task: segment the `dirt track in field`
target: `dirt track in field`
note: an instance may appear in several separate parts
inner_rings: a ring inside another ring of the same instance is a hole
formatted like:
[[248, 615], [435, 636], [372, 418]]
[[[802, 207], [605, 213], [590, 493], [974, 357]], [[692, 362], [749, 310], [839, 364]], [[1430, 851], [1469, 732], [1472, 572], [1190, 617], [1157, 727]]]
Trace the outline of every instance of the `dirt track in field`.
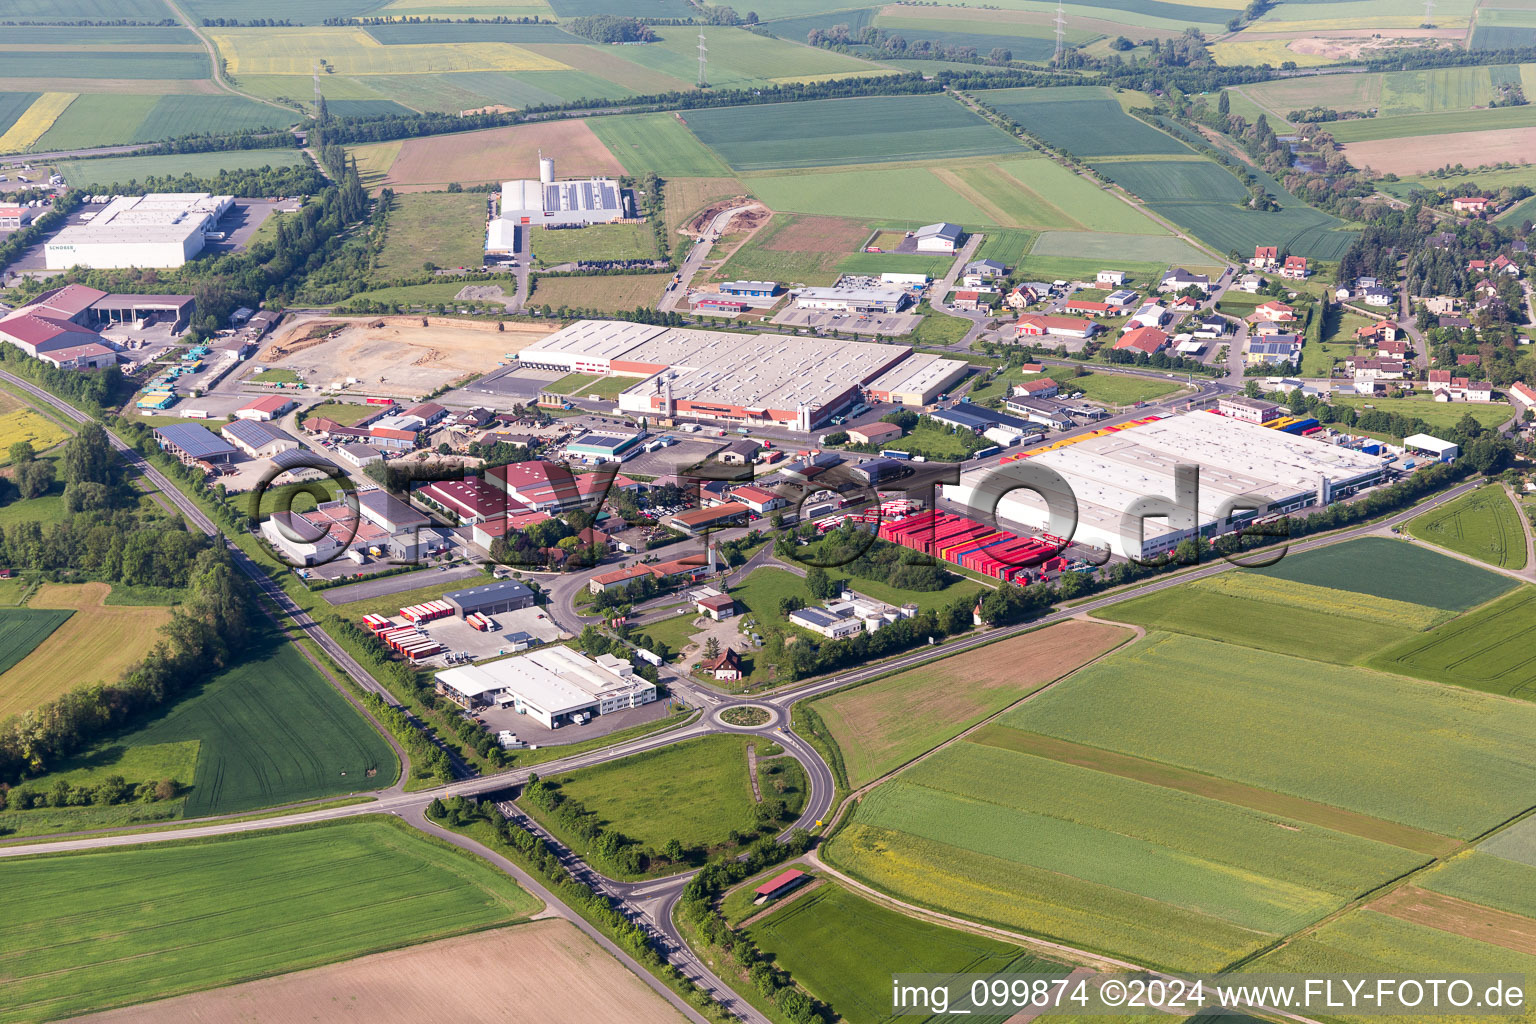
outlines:
[[353, 961], [79, 1018], [97, 1024], [177, 1024], [181, 1022], [238, 1022], [242, 1024], [318, 1024], [353, 1022], [360, 1024], [419, 1024], [426, 1021], [450, 1021], [454, 1024], [506, 1024], [509, 1020], [546, 1024], [589, 1024], [600, 1021], [623, 1021], [627, 1024], [676, 1024], [683, 1018], [641, 981], [565, 920], [544, 920], [360, 958]]
[[1496, 945], [1528, 955], [1536, 955], [1536, 922], [1520, 915], [1487, 907], [1450, 896], [1410, 886], [1402, 886], [1371, 904], [1367, 908], [1410, 922]]

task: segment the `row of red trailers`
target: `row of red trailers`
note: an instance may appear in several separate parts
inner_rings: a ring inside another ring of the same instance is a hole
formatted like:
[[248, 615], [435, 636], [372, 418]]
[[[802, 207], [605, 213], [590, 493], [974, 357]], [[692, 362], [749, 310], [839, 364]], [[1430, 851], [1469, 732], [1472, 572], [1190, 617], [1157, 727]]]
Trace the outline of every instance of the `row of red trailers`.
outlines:
[[878, 534], [881, 539], [902, 545], [993, 578], [1022, 585], [1059, 573], [1067, 566], [1068, 560], [1060, 554], [1067, 542], [1053, 536], [1026, 537], [947, 512], [925, 511], [899, 520], [882, 524]]
[[397, 625], [387, 617], [371, 613], [363, 618], [364, 625], [392, 650], [412, 661], [442, 653], [445, 647], [413, 625]]
[[450, 616], [454, 613], [453, 606], [446, 601], [440, 599], [400, 609], [400, 616], [412, 623], [420, 623], [432, 621]]
[[482, 613], [475, 612], [465, 616], [465, 622], [473, 628], [479, 631], [484, 632], [490, 631], [496, 629], [497, 625], [495, 621]]

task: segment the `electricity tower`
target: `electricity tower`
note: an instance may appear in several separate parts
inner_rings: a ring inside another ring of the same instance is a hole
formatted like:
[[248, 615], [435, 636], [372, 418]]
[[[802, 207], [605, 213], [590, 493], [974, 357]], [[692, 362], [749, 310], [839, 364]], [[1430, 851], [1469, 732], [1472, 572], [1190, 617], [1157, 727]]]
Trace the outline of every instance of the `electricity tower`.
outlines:
[[704, 32], [701, 28], [697, 50], [699, 55], [698, 87], [702, 89], [707, 87], [707, 76], [706, 72], [707, 58], [707, 50]]
[[1064, 56], [1065, 15], [1063, 6], [1059, 1], [1055, 19], [1055, 37], [1056, 41], [1054, 59], [1054, 63], [1058, 66], [1062, 63]]

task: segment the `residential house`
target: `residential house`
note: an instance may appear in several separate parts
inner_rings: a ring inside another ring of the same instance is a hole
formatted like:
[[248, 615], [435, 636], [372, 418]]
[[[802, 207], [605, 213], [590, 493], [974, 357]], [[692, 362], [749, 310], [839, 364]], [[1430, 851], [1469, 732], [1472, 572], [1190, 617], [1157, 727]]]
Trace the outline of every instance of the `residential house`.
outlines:
[[1396, 297], [1392, 291], [1384, 287], [1378, 285], [1365, 288], [1361, 294], [1362, 301], [1368, 306], [1381, 307], [1389, 307], [1395, 303]]
[[1171, 316], [1167, 308], [1157, 303], [1148, 303], [1139, 307], [1123, 327], [1122, 330], [1127, 331], [1142, 327], [1152, 327], [1157, 328], [1163, 326]]
[[1299, 256], [1287, 256], [1281, 271], [1281, 276], [1289, 280], [1304, 280], [1310, 275], [1307, 258]]
[[1012, 395], [1020, 397], [1045, 399], [1054, 397], [1060, 392], [1059, 384], [1053, 378], [1040, 378], [1016, 385], [1012, 389]]
[[1457, 354], [1456, 361], [1458, 367], [1465, 366], [1475, 366], [1480, 365], [1480, 354]]
[[731, 647], [725, 647], [716, 658], [707, 659], [700, 663], [700, 671], [705, 675], [717, 681], [738, 681], [743, 678], [744, 672], [740, 657]]
[[1118, 311], [1123, 311], [1136, 303], [1139, 297], [1138, 293], [1129, 289], [1120, 289], [1112, 292], [1105, 296], [1104, 302]]
[[1397, 343], [1403, 348], [1396, 352], [1379, 352], [1385, 357], [1400, 358], [1407, 344], [1395, 341], [1402, 332], [1401, 326], [1391, 320], [1382, 320], [1370, 325], [1358, 328], [1356, 332], [1357, 340], [1363, 343], [1374, 343], [1378, 345]]
[[1486, 212], [1491, 201], [1490, 197], [1478, 196], [1452, 198], [1452, 212], [1463, 213], [1471, 215], [1480, 215]]
[[1295, 308], [1275, 300], [1256, 306], [1250, 318], [1256, 322], [1261, 321], [1275, 323], [1288, 323], [1297, 320]]
[[1174, 268], [1163, 275], [1157, 288], [1160, 293], [1178, 292], [1190, 287], [1195, 287], [1208, 294], [1211, 289], [1210, 278], [1206, 275], [1195, 274], [1183, 268]]
[[1222, 315], [1215, 313], [1210, 313], [1195, 321], [1192, 326], [1191, 333], [1195, 338], [1219, 338], [1227, 335], [1231, 323]]
[[962, 290], [954, 293], [951, 303], [956, 310], [976, 311], [989, 308], [989, 304], [981, 292], [974, 290]]
[[1238, 279], [1233, 286], [1238, 290], [1250, 294], [1257, 294], [1265, 283], [1265, 278], [1255, 274], [1247, 274]]
[[1424, 302], [1427, 311], [1432, 315], [1442, 316], [1455, 313], [1460, 305], [1460, 299], [1449, 296], [1440, 295], [1426, 298]]
[[1102, 301], [1076, 300], [1068, 300], [1063, 307], [1066, 312], [1089, 317], [1099, 317], [1108, 316], [1118, 312], [1118, 309], [1111, 307], [1109, 303]]
[[1279, 264], [1278, 246], [1256, 246], [1253, 257], [1248, 260], [1248, 267], [1256, 269], [1273, 269]]
[[1529, 408], [1536, 408], [1536, 390], [1522, 382], [1514, 382], [1509, 389], [1509, 394], [1521, 404]]
[[1007, 293], [1004, 300], [1009, 307], [1020, 312], [1028, 306], [1040, 301], [1042, 293], [1038, 292], [1031, 286], [1027, 284], [1021, 284], [1016, 286]]
[[999, 278], [1007, 275], [1007, 266], [999, 261], [988, 259], [981, 259], [968, 262], [963, 269], [964, 274], [970, 276], [974, 275], [983, 278]]
[[1299, 365], [1302, 349], [1302, 341], [1299, 336], [1292, 334], [1277, 334], [1262, 338], [1250, 338], [1245, 356], [1248, 365], [1287, 363]]
[[1504, 254], [1499, 254], [1491, 264], [1491, 269], [1496, 273], [1518, 278], [1521, 274], [1520, 267]]
[[1458, 315], [1443, 315], [1438, 318], [1437, 325], [1442, 328], [1452, 328], [1465, 329], [1473, 327], [1470, 319], [1464, 316]]
[[1139, 327], [1126, 333], [1115, 343], [1114, 348], [1118, 350], [1134, 350], [1150, 356], [1166, 347], [1169, 341], [1169, 334], [1154, 327]]

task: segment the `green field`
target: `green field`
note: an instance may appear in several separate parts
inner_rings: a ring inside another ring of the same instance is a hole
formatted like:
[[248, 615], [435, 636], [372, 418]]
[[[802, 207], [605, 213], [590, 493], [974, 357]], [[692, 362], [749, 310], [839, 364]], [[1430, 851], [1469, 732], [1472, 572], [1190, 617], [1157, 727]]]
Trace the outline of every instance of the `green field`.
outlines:
[[1157, 266], [1160, 271], [1174, 265], [1188, 269], [1216, 269], [1213, 257], [1182, 240], [1169, 235], [1090, 233], [1071, 231], [1044, 231], [1039, 237], [1030, 253], [1031, 257], [1051, 257], [1098, 260], [1103, 266], [1121, 269], [1126, 266]]
[[1528, 657], [1527, 631], [1536, 628], [1536, 590], [1526, 586], [1512, 594], [1428, 632], [1405, 639], [1397, 646], [1379, 653], [1369, 663], [1384, 670], [1528, 700], [1536, 700], [1536, 667]]
[[[731, 831], [749, 832], [754, 826], [754, 802], [747, 767], [746, 748], [751, 739], [737, 735], [713, 735], [551, 778], [567, 799], [580, 801], [603, 827], [615, 829], [653, 851], [662, 849], [671, 839], [678, 839], [686, 849], [701, 847], [709, 850], [726, 845]], [[606, 874], [633, 878], [581, 838], [568, 832], [548, 814], [524, 800], [519, 804]], [[792, 807], [804, 801], [804, 793], [798, 793]]]
[[1526, 530], [1520, 514], [1501, 487], [1495, 484], [1483, 487], [1411, 520], [1407, 528], [1414, 537], [1471, 557], [1488, 564], [1511, 569], [1523, 569], [1526, 564]]
[[1100, 156], [1142, 154], [1188, 154], [1192, 151], [1181, 142], [1128, 115], [1108, 89], [1094, 86], [1071, 86], [1054, 88], [1029, 88], [980, 91], [978, 95], [981, 100], [1049, 144], [1066, 149], [1081, 158]]
[[1017, 269], [1024, 257], [1035, 244], [1037, 236], [1032, 232], [1016, 229], [997, 229], [986, 232], [984, 239], [975, 255], [975, 259], [992, 259], [1003, 263], [1011, 270]]
[[1518, 825], [1477, 846], [1477, 851], [1454, 859], [1433, 871], [1414, 880], [1419, 887], [1536, 919], [1536, 866], [1518, 859], [1506, 859], [1493, 851], [1509, 848], [1499, 840], [1521, 838], [1522, 825]]
[[636, 384], [636, 377], [609, 377], [602, 375], [570, 374], [547, 386], [545, 390], [558, 394], [585, 398], [594, 394], [609, 400], [616, 400], [619, 394]]
[[530, 235], [534, 258], [539, 265], [547, 267], [582, 260], [657, 259], [656, 239], [651, 224], [637, 224], [601, 224], [578, 228], [554, 230], [542, 229], [531, 231]]
[[192, 174], [198, 177], [213, 177], [221, 171], [251, 168], [293, 166], [307, 162], [304, 155], [299, 149], [263, 149], [259, 150], [180, 154], [161, 156], [134, 156], [61, 161], [54, 167], [72, 186], [125, 184], [131, 181], [142, 181], [152, 176]]
[[[1065, 974], [1062, 966], [1030, 955], [1018, 946], [921, 921], [862, 899], [830, 881], [752, 924], [747, 933], [764, 954], [774, 960], [814, 997], [830, 1006], [841, 1019], [871, 1024], [908, 1020], [891, 1014], [890, 977], [896, 973], [998, 973]], [[995, 1024], [1007, 1015], [973, 1015], [968, 1019]]]
[[1067, 377], [1061, 382], [1065, 391], [1080, 390], [1089, 399], [1107, 404], [1124, 405], [1147, 401], [1179, 391], [1184, 385], [1183, 380], [1173, 380], [1118, 373], [1091, 373], [1080, 377]]
[[298, 113], [235, 96], [196, 94], [149, 95], [129, 93], [82, 93], [32, 147], [36, 152], [104, 145], [158, 141], [190, 135], [287, 126], [298, 121]]
[[4, 134], [27, 110], [42, 94], [38, 92], [0, 92], [0, 135]]
[[1342, 230], [1343, 222], [1325, 212], [1309, 207], [1294, 197], [1271, 190], [1280, 200], [1283, 209], [1275, 213], [1248, 210], [1226, 203], [1196, 202], [1148, 204], [1151, 209], [1220, 251], [1250, 251], [1258, 244], [1276, 244], [1294, 254], [1325, 260], [1337, 259], [1344, 254], [1357, 236], [1354, 231]]
[[0, 936], [0, 1022], [53, 1019], [296, 970], [515, 921], [536, 910], [539, 902], [490, 864], [426, 838], [387, 818], [377, 817], [310, 828], [221, 839], [12, 860], [4, 867], [9, 893]]
[[[805, 45], [804, 40], [786, 41], [734, 27], [714, 27], [706, 30], [709, 86], [719, 89], [742, 88], [772, 83], [855, 76], [869, 73], [888, 74], [886, 70], [857, 57]], [[660, 37], [656, 43], [618, 48], [620, 58], [690, 83], [697, 77], [699, 30], [689, 26], [658, 26], [655, 30]]]
[[1501, 595], [1516, 585], [1514, 581], [1417, 545], [1385, 538], [1364, 538], [1321, 549], [1288, 555], [1275, 565], [1255, 572], [1276, 578], [1423, 605], [1450, 611], [1464, 611]]
[[[2, 608], [0, 612], [0, 675], [21, 661], [75, 613], [69, 610], [16, 608]], [[0, 705], [6, 703], [3, 691], [0, 691]]]
[[1328, 128], [1338, 142], [1345, 143], [1457, 133], [1527, 127], [1536, 126], [1536, 111], [1529, 105], [1480, 110], [1455, 111], [1353, 120], [1333, 123]]
[[[1002, 717], [1007, 726], [1157, 761], [1451, 836], [1475, 836], [1525, 808], [1536, 770], [1531, 741], [1536, 734], [1536, 708], [1497, 698], [1430, 686], [1373, 672], [1254, 650], [1241, 651], [1203, 639], [1159, 634], [1086, 668], [1070, 680]], [[1308, 723], [1304, 731], [1289, 727], [1300, 717]]]
[[744, 171], [772, 169], [1021, 153], [1022, 145], [949, 97], [929, 95], [827, 99], [793, 104], [792, 108], [774, 104], [699, 109], [688, 112], [688, 128], [732, 167]]
[[593, 117], [586, 122], [599, 140], [620, 162], [630, 175], [639, 176], [652, 172], [664, 177], [725, 177], [730, 173], [723, 163], [690, 132], [677, 117], [669, 113]]
[[856, 170], [819, 170], [781, 174], [757, 174], [743, 180], [751, 192], [775, 211], [868, 219], [917, 227], [940, 219], [968, 225], [990, 222], [992, 218], [934, 174], [932, 169], [922, 165], [890, 168], [873, 167]]
[[1479, 845], [1478, 849], [1501, 858], [1536, 868], [1536, 828], [1528, 818], [1497, 834]]
[[1493, 429], [1512, 419], [1514, 415], [1509, 405], [1501, 402], [1491, 404], [1475, 403], [1442, 403], [1433, 401], [1431, 397], [1395, 399], [1359, 396], [1334, 396], [1331, 400], [1336, 406], [1345, 405], [1353, 407], [1358, 414], [1372, 410], [1395, 413], [1418, 418], [1427, 423], [1431, 430], [1451, 431], [1464, 416], [1470, 415], [1483, 427]]
[[422, 274], [427, 261], [441, 268], [453, 269], [463, 267], [477, 271], [484, 261], [486, 204], [484, 195], [476, 193], [430, 193], [401, 193], [392, 199], [385, 242], [374, 263], [373, 274], [377, 280], [395, 280]]
[[[389, 746], [360, 715], [345, 702], [290, 643], [269, 640], [246, 649], [243, 662], [225, 670], [151, 722], [101, 745], [134, 747], [197, 740], [200, 744], [196, 773], [190, 780], [192, 787], [184, 812], [189, 817], [235, 812], [299, 800], [385, 788], [398, 776], [398, 762]], [[45, 775], [39, 783], [44, 789], [51, 779]]]
[[[1119, 603], [1100, 614], [1105, 618], [1283, 654], [1298, 652], [1297, 637], [1306, 637], [1305, 654], [1315, 660], [1349, 665], [1376, 651], [1406, 639], [1416, 629], [1427, 629], [1436, 619], [1419, 606], [1358, 595], [1252, 574], [1229, 572], [1207, 579]], [[1284, 621], [1284, 629], [1275, 629], [1276, 621]]]
[[1130, 160], [1096, 163], [1094, 168], [1148, 202], [1206, 201], [1241, 202], [1247, 197], [1247, 191], [1232, 173], [1214, 162], [1202, 160]]
[[377, 412], [380, 407], [358, 403], [336, 402], [323, 402], [308, 409], [302, 413], [302, 418], [326, 418], [347, 426], [355, 425], [359, 421]]

